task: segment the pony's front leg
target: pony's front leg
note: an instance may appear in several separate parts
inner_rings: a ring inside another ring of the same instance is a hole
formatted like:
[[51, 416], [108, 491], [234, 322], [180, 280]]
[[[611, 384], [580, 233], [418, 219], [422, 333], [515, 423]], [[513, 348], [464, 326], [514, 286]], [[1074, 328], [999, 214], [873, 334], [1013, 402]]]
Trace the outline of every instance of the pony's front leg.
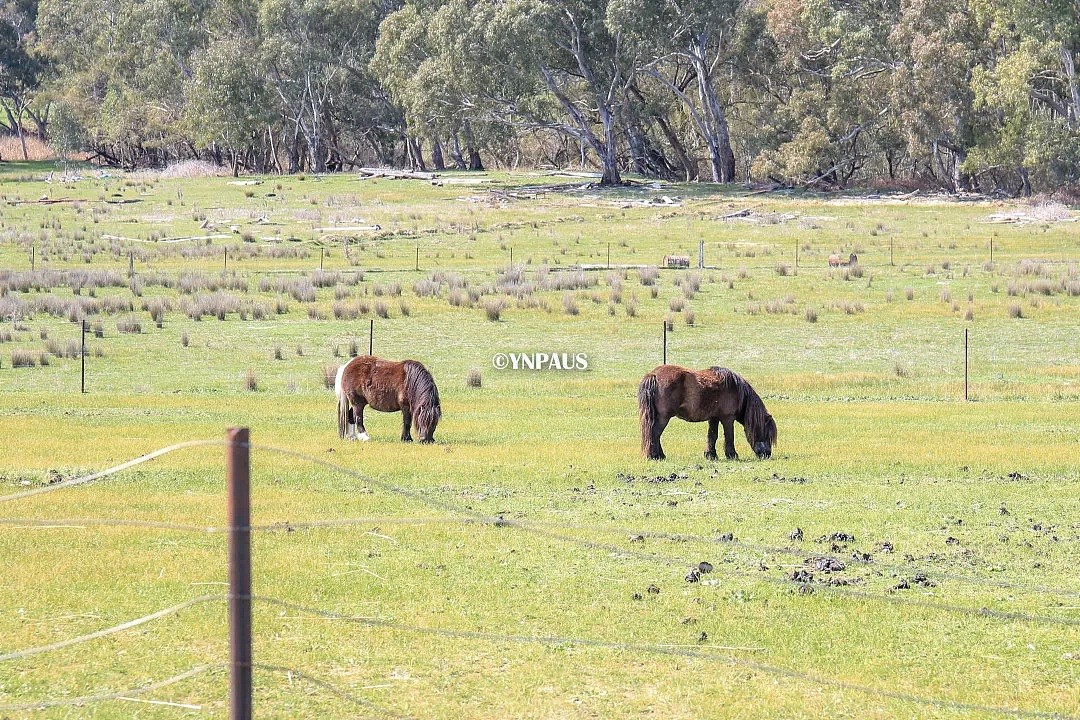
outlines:
[[705, 458], [709, 460], [717, 460], [718, 458], [716, 451], [716, 442], [718, 437], [719, 423], [719, 418], [710, 418], [708, 421], [707, 447], [705, 453]]
[[724, 430], [724, 437], [725, 455], [728, 460], [737, 460], [738, 458], [734, 443], [734, 418], [723, 418], [722, 422]]
[[365, 441], [369, 441], [370, 437], [366, 431], [364, 424], [364, 414], [365, 404], [360, 404], [354, 407], [355, 425], [350, 425], [350, 432], [348, 436], [351, 439]]
[[412, 416], [411, 410], [406, 406], [402, 406], [403, 430], [402, 428], [401, 440], [404, 442], [412, 442], [413, 439], [411, 434]]

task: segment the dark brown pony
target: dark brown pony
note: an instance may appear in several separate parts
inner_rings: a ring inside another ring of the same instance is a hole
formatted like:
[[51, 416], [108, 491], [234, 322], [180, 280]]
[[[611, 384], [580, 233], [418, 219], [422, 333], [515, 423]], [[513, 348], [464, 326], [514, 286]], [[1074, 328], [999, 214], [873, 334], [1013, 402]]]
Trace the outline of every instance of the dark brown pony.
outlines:
[[729, 369], [717, 367], [696, 371], [673, 365], [661, 365], [645, 376], [639, 386], [638, 394], [642, 452], [650, 459], [665, 459], [660, 438], [670, 419], [676, 417], [691, 422], [709, 421], [709, 426], [705, 458], [717, 460], [716, 445], [719, 424], [723, 424], [725, 454], [728, 459], [738, 459], [734, 444], [734, 422], [738, 420], [744, 427], [746, 438], [759, 458], [769, 458], [777, 436], [776, 425], [759, 396], [743, 378]]
[[433, 434], [442, 415], [439, 394], [432, 376], [422, 364], [413, 360], [391, 361], [369, 356], [358, 356], [338, 369], [335, 385], [338, 402], [338, 428], [340, 438], [370, 440], [364, 426], [364, 410], [367, 405], [381, 412], [402, 412], [403, 420], [401, 441], [412, 442], [411, 428], [414, 424], [421, 443], [434, 442]]

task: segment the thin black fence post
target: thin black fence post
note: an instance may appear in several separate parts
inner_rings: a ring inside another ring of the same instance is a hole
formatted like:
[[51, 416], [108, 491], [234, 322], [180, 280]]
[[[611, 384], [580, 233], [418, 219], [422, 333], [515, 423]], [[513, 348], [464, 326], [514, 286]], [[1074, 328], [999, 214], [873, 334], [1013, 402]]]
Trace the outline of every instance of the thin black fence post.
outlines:
[[704, 240], [699, 239], [699, 246], [698, 269], [704, 269]]
[[509, 249], [509, 263], [512, 267], [513, 263], [513, 249], [511, 246]]
[[373, 355], [373, 330], [374, 322], [373, 318], [369, 320], [369, 355]]
[[227, 455], [226, 459], [228, 506], [228, 552], [230, 665], [229, 666], [230, 720], [252, 720], [251, 564], [250, 545], [250, 436], [248, 428], [228, 428], [227, 433]]
[[990, 262], [992, 265], [993, 261], [993, 254], [994, 250], [993, 243], [993, 237], [991, 237], [989, 241], [990, 257]]
[[86, 344], [87, 322], [84, 318], [81, 322], [81, 350], [80, 354], [81, 368], [81, 393], [86, 393], [85, 378], [85, 368], [87, 351]]
[[965, 327], [964, 334], [964, 399], [966, 403], [969, 399], [969, 329]]
[[419, 248], [417, 245], [416, 249], [415, 270], [419, 272]]
[[321, 272], [324, 268], [324, 262], [325, 250], [322, 248], [320, 248], [320, 270]]
[[32, 245], [31, 252], [31, 270], [34, 271], [36, 264], [36, 247]]
[[667, 365], [667, 337], [668, 325], [667, 320], [663, 320], [663, 364]]
[[223, 253], [224, 258], [224, 262], [223, 271], [227, 271], [228, 257], [227, 247]]

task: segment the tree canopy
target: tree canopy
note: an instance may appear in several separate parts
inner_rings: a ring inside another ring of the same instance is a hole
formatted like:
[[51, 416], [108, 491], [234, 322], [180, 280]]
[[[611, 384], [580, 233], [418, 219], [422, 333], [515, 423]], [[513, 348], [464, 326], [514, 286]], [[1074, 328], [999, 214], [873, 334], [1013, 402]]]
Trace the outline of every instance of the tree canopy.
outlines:
[[619, 183], [627, 171], [660, 178], [721, 182], [752, 181], [825, 188], [893, 184], [1024, 194], [1080, 182], [1080, 0], [582, 0], [7, 0], [0, 9], [0, 132], [47, 137], [55, 147], [125, 167], [156, 166], [194, 157], [252, 172], [321, 172], [371, 163], [416, 167], [577, 166], [596, 170], [604, 183]]

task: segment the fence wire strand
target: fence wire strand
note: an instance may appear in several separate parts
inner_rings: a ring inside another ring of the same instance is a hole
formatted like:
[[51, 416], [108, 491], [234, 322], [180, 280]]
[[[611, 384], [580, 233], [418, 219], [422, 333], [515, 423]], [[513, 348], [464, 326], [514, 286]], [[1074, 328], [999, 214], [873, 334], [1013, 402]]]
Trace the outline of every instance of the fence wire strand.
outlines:
[[[322, 459], [291, 450], [249, 443], [250, 449], [279, 454], [307, 461], [360, 480], [390, 493], [409, 498], [423, 505], [468, 518], [474, 522], [501, 527], [512, 527], [544, 537], [592, 549], [629, 556], [648, 562], [690, 566], [696, 564], [684, 558], [667, 557], [640, 552], [615, 545], [593, 541], [549, 531], [535, 524], [498, 515], [493, 516], [470, 510], [442, 500], [434, 499], [416, 491], [404, 489], [366, 476], [359, 472]], [[973, 608], [862, 591], [847, 587], [819, 583], [811, 586], [816, 590], [865, 599], [1011, 621], [1021, 621], [1069, 626], [1080, 626], [1080, 619], [1074, 619], [995, 610], [987, 608]], [[802, 587], [804, 583], [785, 578], [779, 578], [728, 568], [726, 572], [733, 575], [794, 588]], [[575, 525], [575, 529], [595, 531], [602, 528]]]
[[323, 689], [340, 698], [364, 708], [375, 711], [382, 717], [398, 718], [402, 720], [411, 720], [412, 716], [404, 715], [391, 711], [377, 704], [349, 693], [332, 683], [307, 672], [288, 667], [258, 663], [252, 663], [253, 668], [271, 672], [292, 675], [309, 682]]
[[131, 696], [143, 695], [179, 682], [189, 679], [205, 672], [225, 667], [220, 664], [194, 666], [188, 670], [168, 678], [130, 689], [118, 692], [89, 695], [71, 698], [42, 700], [38, 702], [8, 705], [0, 705], [0, 712], [22, 712], [46, 709], [52, 707], [82, 705], [113, 700], [121, 700]]
[[438, 628], [410, 625], [382, 619], [348, 615], [309, 607], [276, 598], [254, 595], [251, 600], [280, 607], [297, 612], [401, 632], [448, 638], [476, 640], [514, 644], [533, 644], [553, 646], [574, 645], [584, 647], [656, 654], [725, 662], [731, 665], [813, 684], [944, 709], [1028, 718], [1044, 718], [1052, 720], [1080, 720], [1075, 716], [1054, 712], [975, 704], [918, 695], [819, 676], [792, 669], [748, 660], [735, 656], [665, 645], [628, 643], [562, 636], [533, 636]]
[[111, 635], [177, 613], [194, 605], [216, 601], [226, 600], [228, 596], [224, 595], [204, 595], [129, 621], [121, 624], [69, 639], [42, 646], [0, 654], [0, 661], [14, 660], [61, 649]]
[[192, 447], [215, 446], [222, 446], [226, 443], [221, 440], [196, 440], [178, 443], [156, 450], [110, 468], [77, 478], [73, 478], [56, 483], [3, 496], [0, 496], [0, 502], [7, 502], [80, 485], [109, 476], [175, 451]]

